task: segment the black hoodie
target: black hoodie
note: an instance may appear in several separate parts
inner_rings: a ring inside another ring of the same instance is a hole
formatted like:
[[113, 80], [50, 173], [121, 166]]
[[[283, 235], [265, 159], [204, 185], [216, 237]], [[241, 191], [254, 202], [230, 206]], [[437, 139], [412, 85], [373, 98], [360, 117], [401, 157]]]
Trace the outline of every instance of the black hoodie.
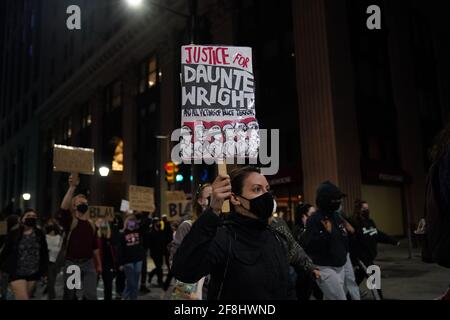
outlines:
[[[320, 209], [308, 218], [304, 238], [304, 242], [305, 250], [312, 259], [315, 264], [321, 266], [342, 267], [346, 262], [349, 250], [348, 235], [344, 226], [344, 222], [338, 213], [328, 213]], [[327, 219], [332, 223], [331, 234], [326, 230], [321, 221]]]
[[288, 299], [288, 265], [287, 252], [283, 242], [272, 228], [257, 220], [245, 217], [236, 213], [230, 213], [224, 222], [208, 208], [193, 225], [175, 254], [172, 271], [176, 279], [186, 283], [194, 283], [210, 273], [211, 277], [208, 293], [208, 300], [215, 300], [219, 299], [228, 300], [232, 299], [243, 300], [269, 300]]

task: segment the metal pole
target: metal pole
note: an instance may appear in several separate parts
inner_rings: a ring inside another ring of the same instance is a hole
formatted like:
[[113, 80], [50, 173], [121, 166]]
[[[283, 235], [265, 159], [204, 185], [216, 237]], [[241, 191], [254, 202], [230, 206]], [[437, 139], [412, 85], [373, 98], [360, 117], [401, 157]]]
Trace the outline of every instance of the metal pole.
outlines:
[[196, 26], [197, 6], [197, 0], [190, 0], [189, 3], [189, 10], [190, 30], [190, 43], [193, 44], [196, 42]]

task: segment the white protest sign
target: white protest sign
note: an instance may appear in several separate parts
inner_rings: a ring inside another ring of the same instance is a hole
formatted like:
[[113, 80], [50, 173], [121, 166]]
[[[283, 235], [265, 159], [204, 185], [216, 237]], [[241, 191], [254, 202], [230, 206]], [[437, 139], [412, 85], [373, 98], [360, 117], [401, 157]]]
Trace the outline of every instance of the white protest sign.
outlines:
[[129, 210], [129, 201], [125, 200], [122, 200], [121, 202], [120, 211], [123, 212], [128, 212]]
[[182, 160], [197, 159], [215, 159], [219, 160], [236, 157], [257, 158], [259, 143], [259, 126], [256, 119], [255, 106], [255, 88], [252, 61], [252, 49], [247, 47], [206, 46], [189, 45], [181, 47], [181, 87], [182, 91], [181, 122], [181, 156]]

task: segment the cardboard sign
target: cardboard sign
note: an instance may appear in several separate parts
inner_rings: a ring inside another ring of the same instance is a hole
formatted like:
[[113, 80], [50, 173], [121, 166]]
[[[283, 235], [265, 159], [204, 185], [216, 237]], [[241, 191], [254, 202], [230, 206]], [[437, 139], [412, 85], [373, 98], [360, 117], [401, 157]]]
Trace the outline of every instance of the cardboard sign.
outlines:
[[172, 201], [167, 201], [166, 213], [169, 221], [174, 221], [193, 216], [192, 215], [192, 201], [190, 200], [174, 200]]
[[114, 207], [98, 206], [91, 206], [90, 205], [89, 210], [90, 219], [94, 221], [100, 218], [105, 219], [108, 221], [112, 221], [114, 220], [115, 210], [114, 212]]
[[7, 233], [7, 225], [6, 221], [0, 221], [0, 235], [6, 235]]
[[153, 188], [138, 186], [130, 185], [129, 190], [129, 209], [136, 211], [140, 211], [153, 213], [155, 211], [154, 192]]
[[171, 201], [186, 200], [186, 194], [182, 191], [165, 191], [165, 200], [167, 201]]
[[54, 145], [53, 156], [53, 170], [56, 172], [60, 172], [77, 173], [89, 175], [94, 175], [95, 171], [94, 158], [94, 150], [92, 149], [69, 147], [71, 146]]
[[128, 212], [130, 210], [129, 207], [130, 206], [129, 201], [125, 200], [122, 200], [121, 203], [120, 211], [123, 212]]
[[255, 105], [255, 88], [252, 64], [252, 49], [248, 47], [233, 47], [188, 45], [181, 48], [181, 86], [182, 92], [181, 119], [181, 156], [182, 160], [199, 159], [212, 159], [219, 160], [236, 157], [247, 158], [257, 158], [259, 145], [259, 126], [256, 118]]

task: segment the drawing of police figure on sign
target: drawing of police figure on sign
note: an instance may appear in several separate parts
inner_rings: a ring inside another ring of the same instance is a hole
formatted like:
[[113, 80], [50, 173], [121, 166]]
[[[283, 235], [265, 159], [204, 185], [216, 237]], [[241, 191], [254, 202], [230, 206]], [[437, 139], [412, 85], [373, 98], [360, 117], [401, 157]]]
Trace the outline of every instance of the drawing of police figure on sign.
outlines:
[[199, 159], [203, 158], [204, 150], [205, 146], [203, 145], [207, 144], [206, 137], [205, 127], [201, 124], [197, 124], [195, 125], [194, 134], [194, 158]]
[[192, 133], [191, 129], [187, 126], [183, 126], [181, 129], [181, 133], [180, 134], [182, 139], [181, 144], [181, 156], [183, 160], [191, 159], [191, 158], [193, 154]]
[[235, 128], [235, 134], [237, 138], [236, 146], [237, 154], [238, 157], [245, 157], [247, 152], [248, 145], [247, 136], [247, 129], [245, 124], [243, 123], [236, 123]]
[[213, 139], [211, 143], [209, 145], [209, 152], [214, 159], [218, 159], [222, 160], [223, 158], [223, 137], [222, 132], [220, 126], [216, 125], [215, 125], [210, 128], [207, 135]]
[[248, 142], [248, 156], [251, 158], [257, 158], [258, 154], [258, 149], [260, 144], [259, 131], [259, 126], [257, 122], [256, 121], [252, 121], [247, 124]]
[[223, 151], [226, 158], [232, 158], [234, 157], [236, 153], [235, 132], [232, 124], [227, 124], [223, 126], [223, 131], [225, 134], [225, 141], [223, 147]]

